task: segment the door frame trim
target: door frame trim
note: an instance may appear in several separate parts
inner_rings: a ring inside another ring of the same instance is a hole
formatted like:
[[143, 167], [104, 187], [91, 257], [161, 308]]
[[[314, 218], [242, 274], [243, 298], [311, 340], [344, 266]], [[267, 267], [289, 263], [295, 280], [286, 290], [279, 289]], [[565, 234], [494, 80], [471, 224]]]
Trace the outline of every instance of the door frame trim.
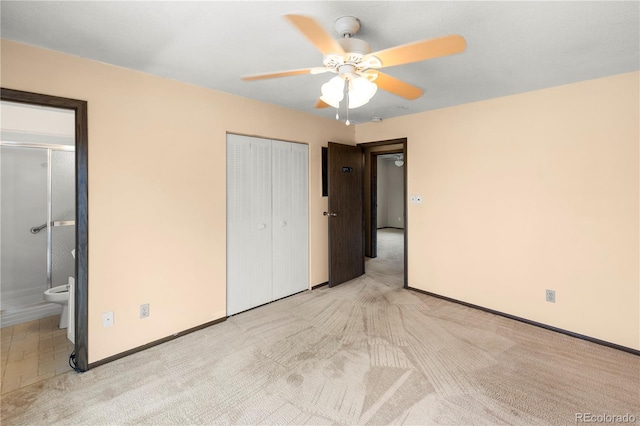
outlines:
[[[402, 152], [404, 157], [403, 176], [403, 193], [404, 199], [403, 203], [404, 215], [404, 275], [403, 282], [404, 288], [408, 288], [408, 232], [409, 222], [407, 213], [408, 205], [407, 171], [408, 165], [408, 138], [400, 138], [363, 143], [356, 144], [364, 149], [365, 159], [371, 164], [370, 171], [370, 182], [373, 182], [373, 173], [374, 169], [372, 159], [378, 155], [384, 153], [383, 151], [372, 152], [371, 148], [383, 146], [402, 144]], [[370, 197], [369, 205], [364, 207], [370, 211], [370, 217], [372, 217], [375, 204], [373, 203], [374, 198]], [[373, 184], [371, 184], [371, 190], [373, 190]], [[399, 150], [392, 150], [397, 152]], [[367, 245], [365, 240], [365, 246]]]
[[16, 90], [2, 87], [0, 91], [0, 99], [5, 101], [73, 110], [75, 114], [75, 137], [76, 153], [75, 157], [76, 173], [76, 269], [75, 316], [75, 354], [76, 368], [81, 371], [89, 370], [88, 355], [88, 126], [87, 101], [86, 101]]

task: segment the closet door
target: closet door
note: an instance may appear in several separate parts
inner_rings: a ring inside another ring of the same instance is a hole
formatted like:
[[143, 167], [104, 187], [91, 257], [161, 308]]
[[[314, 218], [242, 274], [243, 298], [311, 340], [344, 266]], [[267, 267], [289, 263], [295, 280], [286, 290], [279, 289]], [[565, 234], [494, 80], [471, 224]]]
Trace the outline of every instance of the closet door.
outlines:
[[231, 315], [272, 301], [272, 265], [271, 146], [270, 140], [233, 135], [227, 135], [227, 315]]
[[272, 141], [273, 199], [273, 300], [281, 298], [308, 289], [308, 172], [308, 145], [276, 141]]

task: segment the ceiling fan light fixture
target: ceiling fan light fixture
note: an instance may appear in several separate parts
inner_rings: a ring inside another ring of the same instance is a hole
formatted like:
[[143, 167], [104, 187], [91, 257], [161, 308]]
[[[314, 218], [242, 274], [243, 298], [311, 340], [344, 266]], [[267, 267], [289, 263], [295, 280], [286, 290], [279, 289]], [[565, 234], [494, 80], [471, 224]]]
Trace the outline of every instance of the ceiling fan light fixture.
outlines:
[[327, 104], [332, 107], [337, 109], [338, 107], [339, 109], [339, 101], [334, 100], [336, 99], [331, 99], [323, 95], [324, 96], [320, 96], [319, 99]]
[[403, 81], [378, 71], [378, 68], [392, 67], [460, 53], [466, 49], [466, 40], [458, 34], [412, 42], [373, 52], [370, 45], [366, 41], [353, 37], [360, 30], [360, 20], [352, 16], [342, 16], [335, 21], [335, 29], [342, 37], [337, 40], [323, 29], [319, 22], [309, 16], [286, 13], [285, 18], [323, 54], [323, 66], [248, 75], [241, 78], [246, 81], [250, 81], [307, 74], [313, 75], [328, 72], [339, 74], [339, 78], [334, 78], [322, 86], [320, 99], [314, 104], [314, 108], [324, 108], [331, 106], [337, 109], [344, 98], [344, 91], [348, 92], [346, 103], [347, 121], [349, 109], [364, 105], [375, 95], [377, 88], [409, 100], [417, 99], [423, 95], [423, 90]]
[[344, 96], [344, 89], [345, 83], [344, 79], [339, 76], [335, 76], [330, 80], [326, 83], [322, 85], [321, 90], [322, 95], [320, 98], [322, 101], [335, 108], [339, 108], [339, 103], [343, 100]]
[[350, 80], [349, 83], [350, 84], [348, 93], [349, 99], [349, 108], [352, 109], [367, 104], [377, 91], [377, 85], [365, 78], [357, 77]]

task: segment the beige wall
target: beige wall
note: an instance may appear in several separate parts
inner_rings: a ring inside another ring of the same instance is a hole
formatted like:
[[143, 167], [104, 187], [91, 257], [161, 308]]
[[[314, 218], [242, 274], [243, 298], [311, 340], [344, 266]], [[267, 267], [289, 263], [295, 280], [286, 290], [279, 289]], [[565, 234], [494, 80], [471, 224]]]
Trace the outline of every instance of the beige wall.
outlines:
[[[87, 100], [89, 121], [89, 363], [225, 316], [225, 134], [231, 132], [310, 144], [310, 285], [327, 281], [326, 198], [321, 197], [321, 146], [330, 141], [349, 143], [408, 137], [408, 192], [425, 197], [422, 206], [409, 204], [409, 282], [412, 286], [637, 349], [640, 345], [639, 292], [638, 73], [622, 75], [363, 125], [353, 126], [218, 92], [76, 57], [2, 40], [1, 87]], [[115, 327], [102, 328], [102, 312], [115, 311]], [[138, 320], [139, 304], [151, 303], [151, 318]], [[557, 304], [543, 301], [546, 287], [557, 291]]]
[[[225, 214], [225, 150], [226, 132], [238, 133], [310, 144], [310, 285], [327, 282], [327, 223], [323, 215], [328, 200], [321, 197], [321, 147], [328, 141], [354, 143], [354, 129], [338, 122], [198, 87], [84, 59], [2, 40], [2, 87], [84, 100], [88, 101], [89, 136], [89, 363], [225, 316]], [[114, 310], [115, 326], [102, 328], [102, 314]], [[141, 303], [150, 303], [150, 319], [137, 319]]]
[[[423, 195], [423, 205], [408, 204], [409, 253], [408, 268], [410, 286], [640, 350], [639, 283], [639, 73], [636, 72], [392, 119], [357, 126], [356, 134], [357, 143], [404, 137], [408, 138], [408, 194]], [[556, 304], [545, 302], [545, 289], [556, 290]]]

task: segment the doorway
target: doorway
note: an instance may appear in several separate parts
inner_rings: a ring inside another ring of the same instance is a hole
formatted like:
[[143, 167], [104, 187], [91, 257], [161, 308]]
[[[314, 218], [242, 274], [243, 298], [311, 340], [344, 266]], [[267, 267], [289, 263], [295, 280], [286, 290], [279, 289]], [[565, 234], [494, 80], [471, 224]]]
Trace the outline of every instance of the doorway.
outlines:
[[[88, 265], [88, 192], [87, 181], [88, 173], [87, 166], [88, 142], [87, 131], [88, 127], [87, 110], [87, 102], [78, 100], [1, 88], [0, 93], [1, 101], [72, 111], [74, 115], [73, 122], [75, 129], [74, 141], [75, 155], [74, 163], [75, 171], [75, 178], [73, 183], [75, 187], [75, 199], [71, 201], [75, 206], [75, 236], [70, 237], [75, 239], [75, 264], [74, 268], [75, 284], [75, 298], [68, 303], [73, 305], [75, 330], [74, 355], [77, 370], [85, 372], [88, 368]], [[48, 232], [52, 232], [52, 220], [47, 218]]]
[[[368, 259], [367, 265], [383, 265], [387, 272], [393, 274], [401, 274], [404, 288], [408, 287], [407, 270], [407, 222], [406, 218], [407, 204], [407, 138], [390, 140], [359, 144], [363, 148], [365, 160], [364, 199], [365, 223], [365, 255]], [[375, 262], [370, 261], [377, 258]]]

